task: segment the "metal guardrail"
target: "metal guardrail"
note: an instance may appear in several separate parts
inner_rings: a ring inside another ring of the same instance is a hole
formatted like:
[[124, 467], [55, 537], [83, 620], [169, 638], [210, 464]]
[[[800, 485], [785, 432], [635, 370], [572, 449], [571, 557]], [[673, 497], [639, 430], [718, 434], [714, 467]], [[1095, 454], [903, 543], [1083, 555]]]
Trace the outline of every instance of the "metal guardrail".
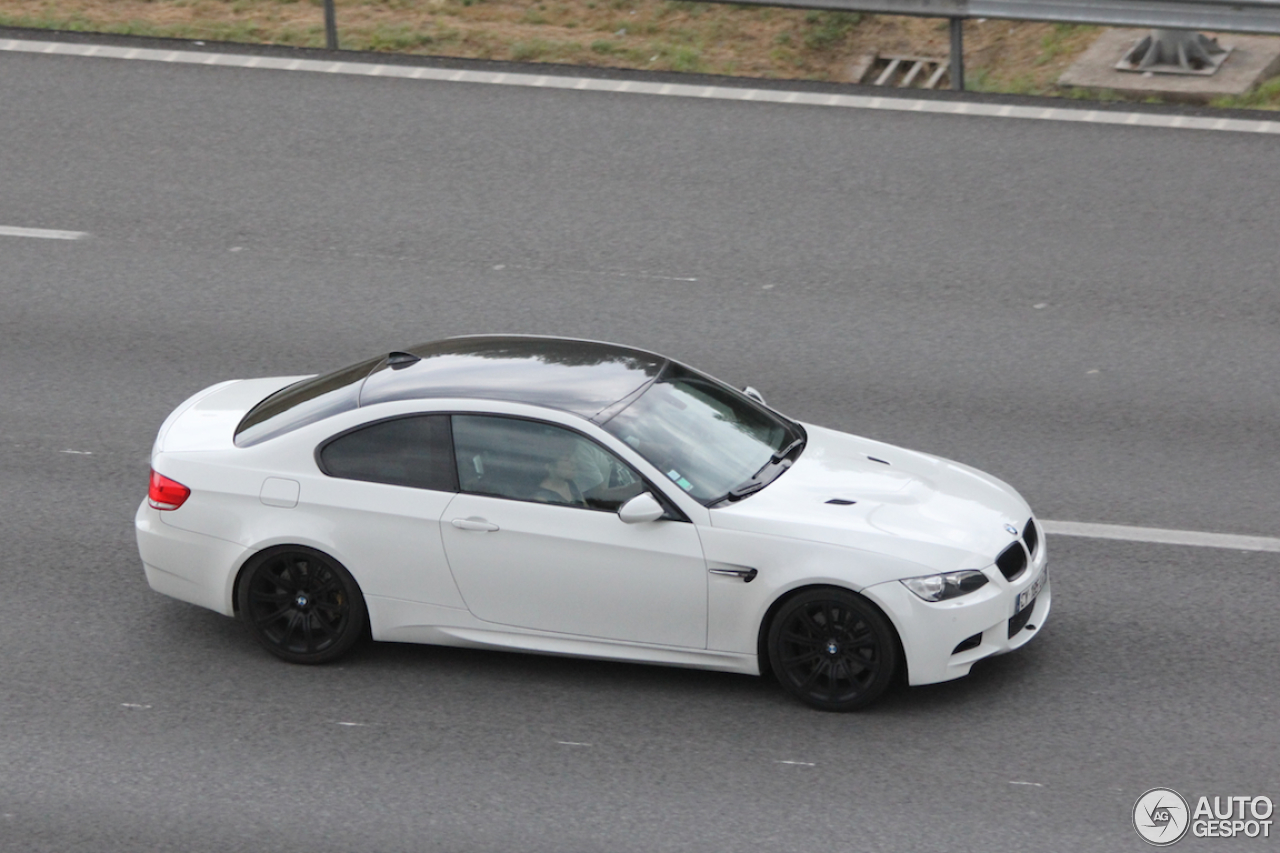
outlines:
[[1280, 0], [707, 0], [712, 2], [863, 13], [948, 18], [950, 22], [950, 67], [951, 89], [964, 90], [963, 38], [963, 20], [972, 18], [1138, 27], [1177, 30], [1205, 30], [1272, 35], [1280, 35]]
[[[1280, 35], [1280, 0], [707, 0], [707, 2], [862, 13], [946, 18], [950, 20], [950, 76], [952, 90], [964, 90], [963, 39], [963, 20], [981, 18], [1180, 30], [1202, 30], [1270, 35]], [[323, 0], [327, 42], [329, 49], [339, 49], [334, 0]]]
[[1185, 29], [1280, 35], [1280, 0], [709, 0], [738, 4], [942, 18], [981, 18], [1153, 28]]

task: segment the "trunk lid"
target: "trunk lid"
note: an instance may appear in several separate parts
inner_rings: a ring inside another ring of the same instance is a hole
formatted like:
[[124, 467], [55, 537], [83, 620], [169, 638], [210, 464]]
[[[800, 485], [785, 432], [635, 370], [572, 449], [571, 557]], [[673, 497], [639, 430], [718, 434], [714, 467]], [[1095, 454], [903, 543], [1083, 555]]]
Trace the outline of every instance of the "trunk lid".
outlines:
[[153, 454], [163, 452], [212, 451], [232, 449], [235, 428], [247, 412], [260, 401], [284, 387], [307, 377], [302, 376], [231, 380], [211, 386], [194, 395], [174, 410], [162, 425], [153, 448]]

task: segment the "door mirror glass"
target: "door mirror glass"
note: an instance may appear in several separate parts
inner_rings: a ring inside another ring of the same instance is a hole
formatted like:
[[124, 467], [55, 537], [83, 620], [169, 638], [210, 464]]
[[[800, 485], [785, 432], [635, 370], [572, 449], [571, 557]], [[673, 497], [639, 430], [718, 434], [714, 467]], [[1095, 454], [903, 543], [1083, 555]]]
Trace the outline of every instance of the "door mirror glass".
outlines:
[[665, 515], [665, 509], [651, 493], [646, 491], [632, 498], [622, 505], [618, 511], [619, 518], [626, 523], [631, 524], [656, 521]]

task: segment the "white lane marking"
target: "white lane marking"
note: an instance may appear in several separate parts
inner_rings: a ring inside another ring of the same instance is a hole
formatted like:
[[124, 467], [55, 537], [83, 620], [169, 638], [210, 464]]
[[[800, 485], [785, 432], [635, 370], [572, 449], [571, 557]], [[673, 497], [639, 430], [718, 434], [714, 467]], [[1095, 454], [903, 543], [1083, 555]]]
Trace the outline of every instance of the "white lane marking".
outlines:
[[348, 727], [367, 727], [368, 724], [356, 722], [342, 721], [338, 721], [337, 725]]
[[30, 228], [11, 226], [0, 226], [0, 236], [6, 236], [47, 239], [77, 240], [89, 237], [88, 233], [84, 232], [44, 229]]
[[[542, 273], [624, 277], [677, 282], [698, 282], [698, 277], [681, 277], [650, 273], [645, 271], [607, 270], [588, 270], [564, 268], [548, 268], [514, 265], [510, 265], [509, 269], [524, 270]], [[493, 266], [494, 270], [508, 269], [508, 265], [503, 264]]]
[[132, 709], [151, 709], [153, 706], [149, 704], [129, 703], [121, 703], [121, 707]]
[[797, 761], [787, 760], [777, 760], [774, 762], [785, 765], [814, 767], [817, 764], [810, 762]]
[[1166, 544], [1219, 548], [1245, 551], [1280, 552], [1280, 538], [1213, 533], [1192, 531], [1064, 521], [1041, 520], [1041, 524], [1047, 533], [1056, 535]]
[[1013, 785], [1026, 786], [1043, 787], [1045, 786], [1041, 783], [1032, 782], [1028, 781], [1014, 781], [1010, 780], [1009, 784]]
[[[470, 70], [420, 68], [408, 76], [403, 67], [357, 62], [333, 62], [305, 61], [302, 65], [287, 64], [288, 70], [441, 81], [540, 88], [573, 89], [738, 101], [753, 100], [771, 103], [796, 103], [843, 108], [1069, 122], [1129, 125], [1159, 128], [1273, 134], [1280, 134], [1280, 121], [1268, 120], [1251, 121], [1144, 113], [1104, 112], [1063, 107], [1041, 108], [961, 101], [843, 95], [745, 87], [662, 85], [632, 81], [582, 77], [489, 72]], [[211, 53], [200, 51], [165, 51], [101, 47], [86, 51], [85, 45], [12, 39], [0, 41], [0, 51], [103, 57], [239, 67], [281, 67], [261, 56]]]
[[82, 451], [66, 449], [67, 450], [60, 450], [59, 453], [78, 455], [93, 455], [92, 452], [86, 451]]
[[556, 743], [560, 745], [565, 745], [577, 747], [590, 747], [593, 745], [589, 743], [579, 742], [557, 741]]

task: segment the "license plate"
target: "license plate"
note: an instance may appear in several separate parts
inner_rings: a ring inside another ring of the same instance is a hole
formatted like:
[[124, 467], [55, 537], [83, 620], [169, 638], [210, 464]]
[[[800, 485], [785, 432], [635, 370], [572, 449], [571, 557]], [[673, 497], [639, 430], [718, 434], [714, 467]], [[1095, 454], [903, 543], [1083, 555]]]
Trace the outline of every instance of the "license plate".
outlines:
[[1014, 611], [1015, 614], [1020, 612], [1027, 606], [1034, 601], [1047, 582], [1048, 576], [1048, 567], [1044, 568], [1039, 576], [1030, 587], [1017, 595]]

